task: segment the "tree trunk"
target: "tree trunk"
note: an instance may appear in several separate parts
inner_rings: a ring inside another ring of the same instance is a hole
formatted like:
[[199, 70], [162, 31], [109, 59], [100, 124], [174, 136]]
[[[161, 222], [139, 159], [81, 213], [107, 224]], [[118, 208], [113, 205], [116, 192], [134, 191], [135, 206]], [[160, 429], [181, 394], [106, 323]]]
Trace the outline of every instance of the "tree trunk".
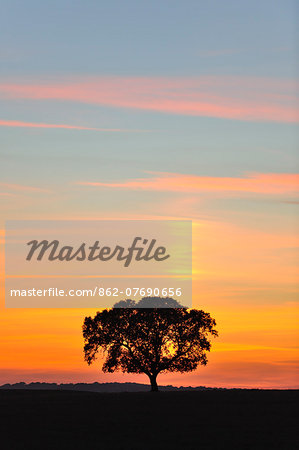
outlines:
[[151, 392], [156, 392], [158, 391], [158, 387], [156, 379], [157, 379], [157, 375], [150, 375], [149, 378], [150, 378], [151, 386]]

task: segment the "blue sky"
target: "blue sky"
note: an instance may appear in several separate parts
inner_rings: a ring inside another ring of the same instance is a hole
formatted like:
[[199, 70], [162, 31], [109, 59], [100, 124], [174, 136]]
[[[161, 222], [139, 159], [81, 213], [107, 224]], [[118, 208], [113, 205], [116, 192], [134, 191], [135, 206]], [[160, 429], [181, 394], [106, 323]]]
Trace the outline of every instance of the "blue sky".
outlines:
[[[1, 70], [0, 119], [29, 123], [62, 124], [130, 130], [121, 133], [63, 129], [40, 129], [24, 127], [1, 127], [1, 179], [7, 183], [33, 186], [65, 192], [71, 204], [83, 195], [82, 208], [89, 206], [92, 215], [95, 193], [74, 187], [80, 181], [112, 181], [145, 176], [145, 171], [157, 171], [205, 176], [242, 176], [247, 173], [292, 173], [298, 165], [296, 153], [297, 140], [296, 125], [286, 120], [246, 120], [227, 117], [211, 117], [207, 114], [196, 115], [118, 106], [77, 100], [76, 96], [70, 100], [62, 98], [25, 98], [16, 94], [6, 96], [7, 85], [36, 84], [40, 86], [82, 80], [87, 84], [90, 77], [97, 77], [99, 86], [103, 77], [119, 77], [120, 86], [127, 79], [158, 80], [162, 77], [167, 92], [167, 80], [177, 79], [183, 85], [190, 80], [213, 77], [217, 80], [214, 87], [203, 88], [202, 93], [211, 99], [220, 93], [225, 102], [235, 98], [244, 105], [253, 98], [257, 104], [261, 95], [264, 103], [278, 100], [280, 109], [286, 104], [295, 105], [295, 36], [296, 14], [294, 2], [269, 1], [185, 2], [172, 1], [134, 2], [65, 1], [55, 2], [21, 2], [9, 1], [2, 4], [0, 58]], [[141, 204], [146, 197], [152, 198], [156, 194], [132, 192], [125, 194], [124, 202]], [[109, 209], [120, 196], [116, 191], [105, 191], [104, 205]], [[189, 96], [188, 86], [183, 88], [182, 99]], [[52, 206], [54, 212], [61, 199], [59, 195]], [[196, 95], [201, 86], [201, 82], [192, 92]], [[272, 81], [279, 84], [279, 88], [269, 86]], [[154, 97], [156, 91], [146, 94]], [[13, 201], [4, 197], [2, 202]], [[223, 79], [223, 86], [216, 86]]]
[[54, 1], [50, 2], [26, 1], [2, 1], [1, 21], [2, 73], [9, 76], [53, 75], [61, 73], [139, 75], [166, 75], [241, 74], [261, 76], [294, 76], [296, 9], [294, 1], [257, 0], [247, 1], [160, 1], [145, 2], [135, 1]]

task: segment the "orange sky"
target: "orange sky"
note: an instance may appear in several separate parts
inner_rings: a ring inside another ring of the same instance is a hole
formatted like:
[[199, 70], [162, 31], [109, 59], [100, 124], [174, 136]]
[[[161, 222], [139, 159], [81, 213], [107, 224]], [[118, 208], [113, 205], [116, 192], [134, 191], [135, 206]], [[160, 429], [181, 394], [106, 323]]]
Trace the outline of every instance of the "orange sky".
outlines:
[[[193, 305], [211, 313], [216, 320], [220, 336], [213, 341], [208, 365], [186, 375], [166, 374], [160, 375], [160, 383], [172, 383], [178, 385], [198, 385], [232, 387], [296, 387], [298, 382], [296, 361], [298, 357], [298, 308], [295, 302], [293, 282], [295, 275], [294, 266], [281, 264], [281, 258], [269, 260], [269, 252], [282, 247], [298, 246], [298, 238], [286, 234], [253, 232], [233, 225], [195, 222], [193, 228]], [[0, 317], [1, 327], [0, 355], [1, 375], [0, 382], [33, 381], [49, 381], [53, 382], [130, 381], [147, 382], [146, 377], [120, 374], [101, 374], [99, 361], [88, 367], [83, 360], [83, 344], [81, 329], [84, 316], [95, 314], [96, 310], [84, 309], [38, 309], [3, 309], [4, 292], [2, 284], [1, 294], [2, 306]], [[280, 297], [283, 292], [283, 303]], [[3, 265], [3, 250], [1, 261]]]

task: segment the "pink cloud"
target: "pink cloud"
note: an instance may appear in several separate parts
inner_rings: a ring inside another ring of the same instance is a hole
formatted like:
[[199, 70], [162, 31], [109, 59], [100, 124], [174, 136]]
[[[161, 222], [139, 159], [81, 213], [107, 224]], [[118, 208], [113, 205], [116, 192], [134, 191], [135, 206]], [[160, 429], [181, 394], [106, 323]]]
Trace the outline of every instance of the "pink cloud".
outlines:
[[296, 107], [295, 89], [292, 80], [279, 80], [263, 78], [233, 77], [226, 76], [222, 77], [208, 76], [195, 78], [174, 78], [158, 77], [154, 78], [138, 77], [88, 77], [68, 80], [64, 79], [58, 82], [12, 83], [0, 83], [0, 97], [7, 99], [56, 100], [82, 102], [120, 108], [128, 108], [174, 114], [223, 118], [229, 119], [263, 121], [292, 122], [297, 122], [299, 118], [298, 111]]
[[161, 191], [199, 193], [206, 192], [258, 193], [267, 194], [281, 194], [294, 193], [299, 191], [299, 174], [260, 173], [256, 174], [250, 174], [245, 177], [216, 177], [176, 174], [177, 173], [153, 172], [149, 172], [153, 177], [132, 179], [122, 182], [109, 183], [105, 182], [79, 182], [78, 184], [87, 186], [113, 188], [136, 190]]
[[113, 128], [94, 128], [82, 126], [69, 125], [63, 124], [57, 124], [37, 123], [25, 122], [21, 121], [11, 120], [0, 120], [0, 126], [7, 127], [14, 127], [37, 128], [58, 128], [76, 130], [87, 130], [107, 132], [135, 132], [139, 131], [142, 132], [147, 130], [129, 130]]

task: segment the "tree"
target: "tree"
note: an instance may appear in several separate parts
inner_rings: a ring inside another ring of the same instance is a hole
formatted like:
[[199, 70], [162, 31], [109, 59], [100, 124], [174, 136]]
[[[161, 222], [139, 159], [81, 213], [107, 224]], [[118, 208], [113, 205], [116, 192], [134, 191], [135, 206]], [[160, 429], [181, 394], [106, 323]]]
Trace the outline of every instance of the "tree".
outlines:
[[[95, 359], [100, 348], [106, 357], [102, 367], [103, 372], [113, 372], [119, 370], [128, 373], [145, 374], [149, 377], [152, 391], [158, 391], [157, 374], [168, 372], [178, 372], [182, 373], [195, 370], [199, 364], [207, 365], [207, 353], [211, 347], [209, 336], [217, 336], [218, 332], [214, 328], [216, 322], [209, 314], [201, 310], [189, 309], [182, 307], [174, 299], [148, 298], [143, 298], [138, 305], [132, 300], [119, 302], [113, 309], [105, 309], [97, 313], [95, 317], [85, 317], [83, 328], [85, 361], [90, 365]], [[161, 302], [168, 306], [160, 308]], [[150, 306], [150, 310], [147, 305], [153, 305], [157, 307]], [[180, 307], [174, 307], [175, 303]]]

